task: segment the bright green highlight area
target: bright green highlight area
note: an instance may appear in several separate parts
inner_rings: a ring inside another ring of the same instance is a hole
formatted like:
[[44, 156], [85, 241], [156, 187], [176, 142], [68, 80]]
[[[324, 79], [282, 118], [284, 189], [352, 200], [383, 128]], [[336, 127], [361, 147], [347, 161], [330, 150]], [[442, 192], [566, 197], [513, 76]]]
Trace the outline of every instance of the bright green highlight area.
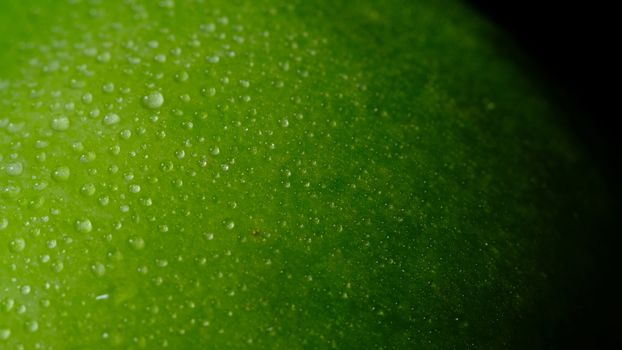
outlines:
[[518, 66], [504, 37], [464, 6], [452, 1], [111, 1], [33, 1], [1, 1], [0, 6], [0, 349], [247, 349], [356, 349], [539, 348], [547, 343], [551, 325], [564, 318], [569, 301], [565, 292], [584, 267], [579, 237], [588, 226], [593, 197], [590, 168], [570, 140], [540, 88]]

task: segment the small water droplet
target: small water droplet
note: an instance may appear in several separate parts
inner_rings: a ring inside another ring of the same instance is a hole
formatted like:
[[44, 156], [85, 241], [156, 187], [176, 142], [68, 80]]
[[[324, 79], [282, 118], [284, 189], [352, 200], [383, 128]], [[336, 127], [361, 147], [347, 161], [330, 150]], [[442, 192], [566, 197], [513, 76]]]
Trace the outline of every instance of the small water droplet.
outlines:
[[109, 113], [104, 116], [103, 123], [106, 125], [112, 125], [116, 124], [120, 122], [120, 117], [115, 113]]
[[17, 238], [13, 240], [12, 240], [9, 245], [9, 249], [13, 252], [17, 253], [21, 252], [25, 249], [26, 245], [26, 243], [24, 239], [22, 238]]
[[39, 325], [37, 321], [35, 320], [30, 320], [25, 323], [26, 329], [28, 331], [32, 333], [36, 332], [39, 328]]
[[227, 220], [229, 221], [225, 221], [225, 227], [229, 230], [230, 230], [234, 229], [235, 225], [235, 222], [231, 220]]
[[160, 92], [155, 91], [143, 97], [142, 101], [144, 106], [151, 109], [155, 109], [159, 108], [163, 105], [164, 101], [164, 97], [163, 96]]
[[82, 219], [80, 220], [76, 220], [75, 225], [75, 229], [79, 232], [84, 233], [88, 233], [92, 231], [92, 224], [90, 220], [88, 219]]
[[91, 270], [95, 276], [96, 276], [100, 277], [104, 275], [106, 271], [106, 267], [100, 262], [95, 262], [95, 263], [91, 265]]
[[170, 161], [163, 161], [160, 165], [160, 169], [164, 172], [169, 172], [173, 170], [174, 164]]
[[143, 238], [142, 237], [134, 236], [129, 239], [128, 242], [132, 248], [133, 248], [136, 250], [142, 250], [145, 246], [145, 242]]
[[10, 176], [16, 176], [21, 175], [23, 171], [23, 167], [22, 163], [18, 162], [13, 162], [15, 163], [9, 163], [5, 168], [6, 173]]
[[220, 61], [220, 57], [216, 55], [206, 56], [206, 60], [211, 63], [218, 63]]
[[88, 184], [84, 184], [81, 188], [81, 193], [84, 195], [88, 196], [92, 196], [96, 192], [96, 188], [94, 184], [92, 183], [86, 183]]
[[1, 328], [0, 329], [0, 340], [6, 340], [10, 337], [11, 333], [11, 331], [9, 328], [5, 328], [3, 327]]
[[22, 295], [26, 295], [30, 294], [31, 290], [32, 290], [30, 286], [29, 285], [25, 285], [20, 288], [20, 291]]
[[185, 71], [181, 71], [175, 75], [175, 80], [179, 82], [186, 82], [189, 78], [189, 74]]
[[51, 128], [54, 130], [59, 131], [63, 131], [67, 130], [70, 126], [70, 122], [68, 118], [63, 116], [61, 117], [53, 118], [51, 122]]
[[114, 83], [110, 82], [109, 82], [102, 85], [102, 91], [108, 93], [112, 93], [114, 91], [115, 87]]
[[67, 166], [62, 166], [57, 168], [52, 172], [52, 178], [57, 181], [65, 181], [69, 179], [70, 175], [70, 170]]
[[93, 95], [90, 93], [85, 93], [82, 97], [82, 102], [86, 104], [88, 104], [92, 103], [93, 99]]

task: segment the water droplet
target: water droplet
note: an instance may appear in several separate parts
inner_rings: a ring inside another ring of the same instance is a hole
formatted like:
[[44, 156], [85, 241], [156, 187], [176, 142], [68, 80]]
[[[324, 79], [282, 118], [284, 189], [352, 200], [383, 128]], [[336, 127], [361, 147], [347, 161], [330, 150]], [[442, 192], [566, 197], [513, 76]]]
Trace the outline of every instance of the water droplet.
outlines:
[[174, 164], [170, 161], [163, 161], [160, 165], [160, 169], [164, 172], [169, 172], [173, 170]]
[[92, 103], [93, 99], [93, 95], [90, 93], [85, 93], [82, 97], [82, 102], [86, 104], [88, 104]]
[[39, 328], [38, 322], [35, 320], [28, 320], [25, 325], [27, 330], [28, 331], [32, 333], [37, 331]]
[[225, 227], [229, 230], [230, 230], [234, 229], [235, 225], [235, 222], [231, 220], [227, 220], [229, 221], [225, 221]]
[[53, 270], [58, 273], [59, 272], [61, 272], [64, 268], [64, 263], [62, 261], [58, 261], [58, 262], [52, 264]]
[[127, 129], [126, 129], [124, 130], [123, 130], [119, 133], [120, 137], [126, 140], [130, 138], [132, 134], [131, 130]]
[[60, 131], [64, 131], [68, 129], [70, 125], [70, 122], [68, 118], [63, 116], [64, 117], [59, 117], [52, 119], [51, 123], [51, 127], [53, 130]]
[[285, 119], [282, 119], [280, 124], [281, 124], [282, 127], [287, 127], [289, 126], [289, 122], [287, 118], [283, 118]]
[[106, 270], [105, 266], [100, 262], [95, 262], [95, 263], [91, 265], [91, 271], [92, 271], [94, 275], [99, 277], [104, 275], [106, 271]]
[[26, 245], [26, 243], [24, 239], [22, 238], [17, 238], [13, 240], [12, 240], [9, 245], [9, 249], [13, 252], [17, 253], [21, 252], [25, 249]]
[[82, 194], [87, 196], [91, 196], [96, 192], [96, 188], [94, 184], [90, 183], [86, 184], [84, 184], [81, 188], [81, 192]]
[[11, 333], [11, 331], [9, 328], [5, 328], [3, 327], [1, 328], [0, 329], [0, 340], [6, 340], [10, 337]]
[[145, 246], [145, 242], [143, 238], [142, 237], [134, 236], [129, 239], [128, 242], [132, 248], [136, 249], [137, 250], [142, 250]]
[[11, 176], [16, 176], [20, 175], [23, 171], [23, 167], [22, 163], [18, 162], [13, 162], [15, 163], [9, 163], [5, 168], [6, 173]]
[[112, 93], [114, 91], [115, 87], [114, 83], [110, 82], [109, 82], [102, 85], [102, 91], [108, 93]]
[[129, 187], [129, 191], [132, 193], [137, 193], [141, 191], [141, 186], [137, 184], [131, 184]]
[[0, 311], [1, 310], [3, 310], [7, 312], [12, 310], [15, 304], [15, 300], [11, 298], [5, 298], [0, 305], [1, 305]]
[[151, 109], [155, 109], [159, 108], [163, 105], [164, 101], [164, 97], [163, 96], [160, 92], [155, 91], [143, 97], [142, 101], [143, 101], [144, 106]]
[[76, 220], [75, 223], [75, 229], [79, 232], [84, 233], [88, 233], [92, 231], [92, 224], [90, 220], [88, 219], [82, 219], [80, 220]]
[[220, 61], [220, 57], [216, 55], [206, 56], [206, 60], [211, 63], [218, 63]]
[[175, 75], [175, 79], [179, 82], [186, 82], [189, 78], [189, 74], [185, 71], [181, 71]]
[[4, 218], [1, 218], [0, 221], [0, 231], [1, 231], [7, 228], [9, 223], [8, 219]]
[[70, 170], [67, 166], [63, 166], [56, 168], [52, 173], [52, 177], [54, 180], [61, 181], [65, 181], [69, 179], [70, 175]]
[[115, 113], [110, 113], [106, 114], [103, 120], [103, 123], [106, 125], [111, 125], [116, 124], [120, 122], [120, 117]]
[[22, 295], [26, 295], [30, 294], [31, 290], [32, 290], [30, 286], [29, 285], [25, 285], [20, 288], [20, 291]]

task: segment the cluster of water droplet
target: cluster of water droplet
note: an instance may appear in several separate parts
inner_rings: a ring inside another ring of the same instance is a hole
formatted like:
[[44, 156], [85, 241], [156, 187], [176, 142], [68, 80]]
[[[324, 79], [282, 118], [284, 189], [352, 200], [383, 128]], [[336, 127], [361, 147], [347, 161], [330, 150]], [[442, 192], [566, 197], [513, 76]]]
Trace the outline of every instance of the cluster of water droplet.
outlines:
[[[84, 307], [87, 319], [78, 322], [81, 332], [98, 332], [99, 340], [112, 344], [157, 341], [160, 347], [173, 342], [174, 335], [160, 333], [140, 339], [144, 326], [136, 328], [124, 317], [95, 321], [96, 317], [120, 310], [136, 310], [152, 324], [170, 325], [170, 332], [182, 336], [197, 328], [212, 329], [217, 334], [236, 331], [227, 320], [268, 302], [257, 287], [266, 283], [261, 273], [281, 275], [313, 289], [314, 272], [288, 272], [280, 249], [271, 245], [270, 239], [279, 235], [302, 245], [301, 253], [310, 253], [324, 235], [341, 235], [344, 227], [333, 218], [323, 221], [320, 207], [337, 213], [346, 205], [332, 195], [321, 194], [331, 184], [319, 182], [338, 148], [355, 147], [361, 139], [343, 138], [354, 144], [337, 143], [332, 135], [338, 122], [325, 115], [328, 101], [346, 98], [334, 91], [314, 91], [312, 87], [323, 80], [311, 72], [327, 69], [317, 55], [327, 42], [304, 31], [271, 33], [271, 27], [225, 10], [205, 9], [200, 23], [186, 23], [178, 16], [175, 25], [153, 20], [150, 13], [176, 17], [176, 2], [167, 0], [152, 8], [127, 1], [132, 20], [114, 21], [104, 9], [117, 6], [94, 2], [73, 6], [86, 6], [94, 24], [87, 29], [58, 22], [47, 41], [24, 44], [24, 55], [33, 55], [22, 81], [11, 82], [13, 91], [5, 96], [25, 110], [2, 110], [0, 117], [0, 193], [0, 235], [7, 244], [0, 256], [0, 292], [16, 295], [3, 299], [0, 314], [0, 345], [12, 337], [24, 342], [21, 332], [45, 332], [48, 336], [69, 327], [60, 308], [67, 307], [73, 318]], [[347, 196], [365, 183], [363, 165], [356, 163], [363, 173], [349, 184]], [[360, 78], [344, 75], [339, 79], [344, 86], [357, 85]], [[115, 322], [124, 322], [128, 333], [115, 329]], [[294, 302], [287, 303], [285, 312], [298, 311]], [[51, 305], [59, 308], [49, 314], [39, 309]], [[347, 299], [351, 294], [349, 281], [347, 291], [335, 292]], [[271, 9], [272, 16], [292, 9]], [[266, 325], [266, 333], [275, 334], [274, 325]], [[23, 321], [19, 331], [13, 326], [18, 319]], [[232, 301], [218, 300], [223, 294]]]

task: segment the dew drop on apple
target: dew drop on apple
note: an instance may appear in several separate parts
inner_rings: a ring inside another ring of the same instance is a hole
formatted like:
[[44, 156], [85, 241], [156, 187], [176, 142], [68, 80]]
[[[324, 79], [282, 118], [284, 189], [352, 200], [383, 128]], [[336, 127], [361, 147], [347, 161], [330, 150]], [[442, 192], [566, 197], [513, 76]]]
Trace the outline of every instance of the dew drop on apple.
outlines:
[[189, 79], [189, 75], [187, 71], [181, 71], [175, 75], [175, 80], [179, 82], [185, 82]]
[[150, 109], [155, 109], [159, 108], [163, 105], [164, 101], [164, 97], [163, 96], [160, 92], [155, 91], [143, 97], [142, 101], [144, 106]]
[[51, 122], [51, 128], [56, 131], [63, 131], [67, 130], [70, 126], [70, 122], [68, 118], [63, 116], [64, 117], [61, 117], [53, 118]]
[[162, 161], [160, 165], [160, 169], [164, 172], [169, 172], [173, 170], [174, 164], [170, 161]]
[[5, 168], [6, 173], [10, 176], [16, 176], [21, 175], [23, 171], [23, 167], [22, 163], [18, 162], [13, 162], [15, 163], [9, 163]]
[[145, 245], [145, 242], [143, 238], [142, 237], [134, 236], [129, 239], [128, 242], [132, 248], [136, 250], [140, 250], [144, 249]]
[[29, 285], [25, 285], [20, 288], [21, 295], [28, 295], [30, 294], [32, 289], [31, 288]]
[[129, 139], [132, 135], [132, 134], [131, 130], [127, 129], [123, 130], [119, 133], [119, 134], [121, 138], [125, 140]]
[[24, 239], [22, 238], [16, 238], [9, 243], [9, 249], [13, 252], [17, 253], [21, 252], [25, 249], [26, 245], [26, 243]]
[[235, 228], [235, 222], [232, 220], [227, 220], [226, 222], [225, 220], [225, 225], [226, 229], [231, 230]]
[[52, 178], [57, 181], [65, 181], [69, 179], [71, 173], [69, 168], [65, 166], [61, 166], [53, 170], [52, 174]]
[[56, 273], [63, 271], [64, 267], [64, 263], [62, 261], [58, 261], [52, 264], [52, 268]]
[[103, 123], [108, 126], [116, 124], [120, 122], [120, 118], [118, 114], [114, 113], [109, 113], [104, 116]]
[[37, 321], [35, 320], [30, 320], [25, 323], [26, 329], [27, 331], [32, 333], [36, 332], [39, 328], [39, 325]]
[[95, 263], [91, 265], [91, 270], [94, 275], [98, 277], [100, 277], [104, 275], [106, 271], [105, 265], [104, 265], [100, 262], [95, 262]]
[[106, 93], [111, 93], [114, 91], [115, 87], [114, 83], [110, 82], [108, 82], [102, 85], [102, 91]]
[[4, 327], [0, 327], [0, 340], [6, 340], [10, 337], [11, 333], [11, 330], [8, 328]]
[[75, 228], [78, 232], [83, 233], [88, 233], [92, 231], [92, 225], [91, 221], [87, 218], [84, 219], [76, 220], [75, 224]]
[[0, 305], [0, 310], [5, 311], [7, 312], [12, 310], [15, 304], [15, 300], [11, 298], [6, 298], [4, 299], [3, 299], [1, 304]]
[[83, 103], [88, 104], [92, 103], [93, 99], [93, 95], [90, 93], [85, 93], [84, 95], [83, 93], [82, 99], [81, 97]]
[[0, 218], [0, 231], [4, 230], [5, 229], [8, 227], [9, 223], [8, 219], [4, 218]]
[[206, 56], [206, 60], [211, 63], [218, 63], [220, 61], [220, 57], [216, 55]]
[[96, 187], [95, 186], [93, 183], [86, 183], [88, 184], [84, 184], [81, 188], [81, 193], [86, 196], [90, 196], [94, 195], [96, 191]]

